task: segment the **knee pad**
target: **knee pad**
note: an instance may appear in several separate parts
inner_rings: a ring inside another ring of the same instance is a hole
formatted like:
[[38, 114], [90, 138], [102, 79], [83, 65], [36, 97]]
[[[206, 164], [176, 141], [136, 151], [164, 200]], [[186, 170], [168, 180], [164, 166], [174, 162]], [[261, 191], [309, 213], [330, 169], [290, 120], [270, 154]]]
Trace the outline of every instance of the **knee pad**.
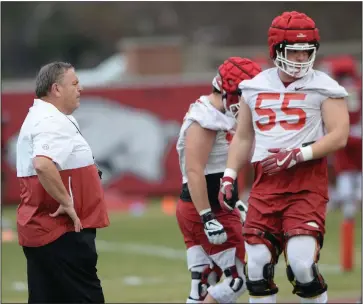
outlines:
[[248, 228], [244, 227], [243, 230], [243, 234], [247, 240], [251, 236], [260, 240], [256, 243], [251, 243], [251, 245], [254, 244], [262, 244], [266, 245], [272, 255], [272, 259], [276, 265], [278, 261], [278, 259], [282, 251], [282, 248], [281, 239], [279, 235], [268, 233], [270, 232], [260, 230], [255, 228]]
[[310, 235], [298, 235], [290, 238], [287, 242], [285, 253], [285, 256], [287, 264], [287, 269], [286, 271], [288, 279], [294, 287], [293, 293], [303, 298], [308, 298], [317, 296], [323, 293], [327, 290], [327, 285], [324, 280], [317, 267], [318, 255], [320, 248], [320, 246], [316, 238]]
[[225, 278], [220, 284], [213, 286], [208, 287], [208, 291], [213, 298], [219, 303], [235, 303], [240, 296], [245, 292], [246, 288], [246, 280], [244, 274], [244, 269], [243, 264], [237, 257], [235, 260], [235, 265], [224, 269]]
[[188, 269], [190, 272], [192, 268], [195, 267], [203, 265], [209, 265], [211, 269], [212, 267], [213, 269], [214, 265], [213, 261], [204, 250], [201, 245], [196, 245], [187, 249], [187, 263]]
[[216, 267], [212, 268], [208, 265], [201, 265], [199, 266], [195, 266], [190, 269], [192, 282], [191, 283], [191, 291], [187, 303], [201, 303], [207, 295], [208, 291], [208, 287], [211, 286], [216, 285], [219, 281], [222, 274], [222, 271]]
[[219, 281], [222, 274], [222, 271], [217, 267], [215, 265], [211, 259], [200, 245], [195, 246], [191, 247], [187, 250], [187, 259], [188, 269], [191, 273], [191, 289], [189, 297], [186, 303], [201, 303], [204, 299], [207, 294], [207, 288], [211, 285], [215, 284]]
[[247, 288], [251, 296], [266, 296], [275, 294], [279, 291], [274, 281], [274, 273], [275, 263], [273, 262], [272, 255], [269, 249], [266, 245], [262, 244], [254, 245], [250, 245], [246, 243], [246, 248], [247, 256], [245, 268], [246, 282]]
[[318, 269], [318, 265], [314, 263], [310, 268], [313, 276], [313, 280], [307, 283], [302, 283], [297, 280], [294, 274], [290, 265], [287, 266], [287, 276], [294, 288], [292, 293], [297, 295], [302, 298], [310, 298], [318, 296], [322, 294], [326, 291], [328, 287]]
[[[297, 250], [295, 252], [305, 252], [303, 256], [306, 256], [306, 251], [307, 249], [310, 253], [313, 247], [315, 251], [315, 260], [318, 261], [320, 256], [320, 250], [323, 248], [324, 238], [321, 232], [315, 230], [311, 230], [303, 229], [297, 228], [299, 229], [293, 229], [288, 231], [284, 234], [284, 238], [285, 248], [284, 247], [285, 261], [287, 258], [287, 251], [288, 245], [291, 252], [291, 248], [299, 248], [303, 251]], [[294, 237], [304, 237], [302, 238], [296, 238]], [[295, 245], [291, 246], [292, 242]], [[311, 222], [315, 224], [315, 222]], [[291, 242], [291, 238], [293, 241]]]

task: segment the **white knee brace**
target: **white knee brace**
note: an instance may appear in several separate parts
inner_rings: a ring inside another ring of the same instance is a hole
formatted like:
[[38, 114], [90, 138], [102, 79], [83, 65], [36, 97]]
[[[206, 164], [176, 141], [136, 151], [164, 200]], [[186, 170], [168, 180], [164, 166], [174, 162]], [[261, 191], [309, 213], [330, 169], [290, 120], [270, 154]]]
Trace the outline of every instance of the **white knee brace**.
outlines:
[[[191, 293], [186, 303], [202, 303], [208, 292], [218, 303], [235, 303], [240, 295], [246, 290], [246, 280], [244, 274], [243, 264], [236, 256], [236, 248], [231, 248], [216, 254], [209, 257], [204, 251], [201, 246], [193, 246], [187, 250], [188, 267], [192, 274]], [[219, 280], [220, 273], [218, 271], [214, 270], [215, 264], [224, 272], [226, 278], [220, 284], [216, 284]], [[207, 282], [204, 278], [208, 278]]]
[[321, 295], [323, 293], [327, 290], [327, 286], [317, 267], [315, 260], [316, 258], [316, 251], [317, 241], [313, 236], [305, 235], [298, 235], [290, 238], [287, 242], [286, 252], [288, 264], [287, 269], [287, 275], [290, 282], [294, 282], [294, 293], [303, 298], [309, 298]]
[[297, 281], [301, 283], [306, 283], [310, 282], [314, 279], [311, 267], [315, 262], [316, 244], [316, 239], [311, 236], [295, 236], [288, 240], [286, 250], [287, 254], [288, 262], [295, 276]]
[[220, 278], [216, 272], [208, 265], [203, 265], [199, 266], [191, 267], [191, 274], [192, 278], [190, 294], [188, 298], [187, 303], [202, 303], [208, 292], [208, 287], [211, 286], [216, 285]]
[[263, 269], [265, 265], [271, 262], [272, 258], [271, 252], [265, 244], [260, 244], [252, 245], [245, 243], [246, 250], [247, 254], [247, 264], [248, 278], [253, 281], [261, 280], [264, 278], [263, 273]]
[[193, 246], [187, 250], [187, 258], [188, 268], [191, 273], [191, 291], [186, 303], [202, 303], [204, 299], [208, 292], [207, 289], [210, 285], [215, 285], [219, 281], [221, 274], [213, 270], [214, 264], [212, 260], [206, 253], [201, 246]]
[[237, 299], [245, 292], [246, 288], [246, 280], [243, 271], [243, 263], [236, 258], [236, 265], [230, 268], [234, 267], [237, 272], [233, 274], [228, 272], [228, 270], [225, 271], [225, 275], [229, 273], [229, 276], [223, 279], [221, 283], [214, 286], [210, 286], [208, 289], [209, 294], [219, 303], [236, 303]]
[[247, 287], [251, 296], [260, 297], [271, 296], [277, 293], [278, 289], [274, 281], [274, 271], [275, 265], [272, 259], [272, 255], [268, 247], [264, 244], [257, 244], [251, 245], [245, 242], [246, 249], [247, 255], [247, 271], [246, 275], [247, 281]]

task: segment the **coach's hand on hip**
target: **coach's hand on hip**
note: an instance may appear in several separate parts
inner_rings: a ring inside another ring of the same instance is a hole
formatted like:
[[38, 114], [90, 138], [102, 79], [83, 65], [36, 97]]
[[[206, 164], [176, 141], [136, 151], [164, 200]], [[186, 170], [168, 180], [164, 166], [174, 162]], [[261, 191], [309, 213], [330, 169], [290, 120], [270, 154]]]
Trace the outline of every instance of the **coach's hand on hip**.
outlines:
[[56, 211], [56, 212], [53, 213], [49, 215], [52, 217], [56, 217], [63, 214], [67, 214], [72, 220], [74, 224], [75, 233], [76, 232], [80, 232], [83, 228], [80, 220], [76, 212], [72, 201], [69, 205], [63, 206], [65, 205], [60, 205]]
[[204, 225], [204, 231], [208, 239], [211, 244], [223, 244], [227, 239], [227, 234], [222, 224], [216, 219], [214, 214], [212, 213], [210, 208], [208, 209], [202, 210], [200, 213], [201, 219]]

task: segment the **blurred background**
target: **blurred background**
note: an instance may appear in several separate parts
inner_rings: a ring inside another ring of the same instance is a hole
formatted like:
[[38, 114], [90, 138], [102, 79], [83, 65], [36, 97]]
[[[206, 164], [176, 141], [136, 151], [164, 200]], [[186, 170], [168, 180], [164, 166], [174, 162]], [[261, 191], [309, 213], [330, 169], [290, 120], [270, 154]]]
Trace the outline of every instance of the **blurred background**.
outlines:
[[[315, 67], [326, 72], [344, 85], [350, 93], [348, 103], [352, 116], [351, 137], [354, 143], [348, 150], [355, 152], [348, 157], [352, 164], [344, 166], [337, 155], [329, 158], [330, 182], [331, 186], [326, 238], [321, 255], [321, 269], [329, 285], [329, 296], [332, 301], [355, 302], [361, 295], [361, 192], [359, 183], [350, 186], [356, 194], [353, 199], [357, 210], [349, 225], [340, 207], [348, 197], [336, 187], [336, 177], [348, 170], [361, 177], [361, 104], [362, 2], [141, 2], [1, 2], [2, 42], [1, 72], [2, 76], [1, 128], [2, 167], [2, 302], [13, 303], [27, 301], [25, 259], [16, 239], [16, 207], [19, 197], [19, 190], [15, 172], [16, 142], [19, 129], [34, 99], [34, 78], [41, 66], [51, 61], [58, 60], [73, 63], [84, 89], [80, 107], [74, 114], [104, 173], [103, 185], [111, 219], [111, 226], [100, 231], [98, 236], [99, 274], [103, 284], [107, 302], [185, 302], [189, 292], [190, 275], [186, 267], [184, 244], [174, 216], [176, 201], [182, 184], [175, 145], [182, 120], [190, 104], [203, 94], [209, 94], [212, 80], [220, 64], [230, 56], [248, 57], [257, 61], [263, 69], [274, 66], [268, 57], [267, 32], [273, 18], [285, 11], [297, 10], [305, 13], [314, 19], [321, 35], [321, 45]], [[296, 301], [286, 277], [284, 262], [281, 258], [277, 268], [276, 281], [280, 288], [279, 302]], [[242, 198], [247, 198], [252, 178], [251, 169], [247, 166], [240, 175], [239, 185]], [[243, 296], [240, 301], [247, 301], [247, 296]]]

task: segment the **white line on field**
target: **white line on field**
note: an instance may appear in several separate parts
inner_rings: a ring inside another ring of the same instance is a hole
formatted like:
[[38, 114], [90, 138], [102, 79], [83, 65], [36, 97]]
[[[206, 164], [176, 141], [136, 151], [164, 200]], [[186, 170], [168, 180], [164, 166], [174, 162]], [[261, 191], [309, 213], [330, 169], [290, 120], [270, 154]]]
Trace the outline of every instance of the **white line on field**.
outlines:
[[145, 255], [164, 258], [169, 259], [173, 259], [186, 260], [186, 251], [175, 249], [169, 247], [157, 245], [151, 245], [132, 243], [122, 243], [105, 241], [101, 240], [96, 241], [97, 246], [97, 250], [107, 252], [126, 252], [133, 253], [141, 255]]
[[[101, 240], [97, 240], [97, 250], [101, 252], [125, 252], [132, 253], [145, 256], [150, 256], [169, 259], [174, 260], [186, 260], [186, 251], [184, 250], [171, 248], [166, 246], [156, 245], [151, 245], [135, 243], [125, 243], [113, 242]], [[333, 273], [337, 273], [341, 272], [341, 268], [339, 265], [325, 264], [319, 264], [319, 269], [325, 272]], [[285, 263], [280, 261], [276, 268], [286, 268]]]

